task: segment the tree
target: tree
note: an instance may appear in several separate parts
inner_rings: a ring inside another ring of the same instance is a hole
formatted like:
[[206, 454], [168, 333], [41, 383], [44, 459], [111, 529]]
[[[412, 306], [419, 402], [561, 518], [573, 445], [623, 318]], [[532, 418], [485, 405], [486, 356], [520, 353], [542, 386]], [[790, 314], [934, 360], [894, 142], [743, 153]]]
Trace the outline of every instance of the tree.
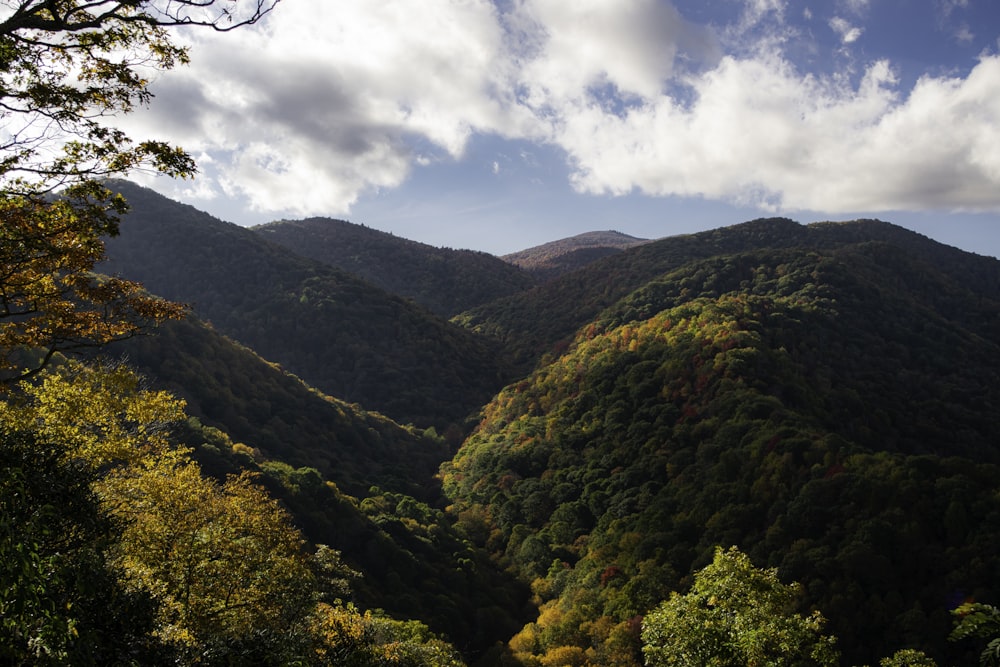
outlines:
[[125, 202], [107, 189], [99, 180], [123, 175], [146, 167], [177, 178], [193, 175], [195, 164], [183, 150], [158, 141], [136, 141], [114, 126], [114, 118], [150, 101], [147, 73], [188, 62], [185, 48], [170, 41], [167, 27], [199, 25], [225, 31], [254, 22], [272, 10], [277, 0], [0, 0], [0, 291], [0, 388], [39, 372], [57, 352], [98, 345], [137, 334], [150, 324], [181, 314], [182, 309], [146, 295], [136, 283], [114, 278], [97, 278], [90, 273], [103, 256], [103, 237], [117, 234], [119, 217], [126, 209]]
[[104, 119], [128, 112], [151, 99], [147, 76], [150, 71], [168, 69], [188, 61], [187, 49], [172, 42], [166, 29], [173, 26], [207, 26], [217, 30], [229, 30], [258, 21], [280, 0], [3, 0], [0, 4], [0, 116], [6, 128], [0, 147], [0, 173], [6, 193], [33, 196], [69, 184], [123, 174], [134, 168], [147, 165], [170, 175], [191, 174], [193, 163], [183, 151], [158, 141], [136, 142]]
[[45, 442], [27, 431], [0, 431], [0, 536], [0, 663], [14, 665], [84, 665], [171, 664], [169, 651], [152, 637], [154, 604], [147, 594], [125, 590], [105, 554], [116, 537], [116, 531], [90, 487], [96, 473], [78, 461], [66, 459], [62, 447]]
[[314, 604], [314, 579], [301, 537], [285, 513], [247, 473], [234, 476], [221, 485], [202, 476], [196, 463], [160, 458], [114, 472], [96, 485], [104, 504], [124, 526], [122, 538], [114, 551], [116, 563], [125, 571], [125, 580], [132, 589], [149, 592], [159, 603], [157, 636], [185, 651], [253, 662], [262, 656], [282, 656], [284, 663], [301, 656], [308, 639], [306, 619]]
[[11, 430], [28, 430], [48, 442], [59, 443], [64, 458], [93, 470], [106, 469], [112, 465], [137, 464], [141, 459], [167, 455], [172, 449], [168, 436], [168, 427], [184, 419], [184, 403], [167, 392], [143, 388], [141, 378], [122, 364], [87, 365], [77, 362], [68, 362], [49, 369], [33, 381], [23, 381], [19, 386], [19, 395], [0, 403], [0, 425]]
[[980, 638], [989, 640], [986, 646], [980, 654], [980, 667], [995, 667], [1000, 664], [1000, 609], [994, 606], [981, 603], [968, 602], [961, 605], [953, 611], [956, 621], [956, 625], [949, 638], [953, 641], [958, 641], [970, 638]]
[[805, 617], [792, 611], [800, 593], [798, 584], [785, 585], [780, 582], [774, 569], [763, 570], [755, 568], [748, 557], [734, 547], [727, 550], [717, 548], [713, 562], [695, 575], [693, 589], [686, 595], [675, 593], [646, 617], [643, 623], [642, 636], [647, 664], [656, 667], [671, 665], [701, 667], [836, 665], [839, 658], [834, 638], [820, 634], [826, 620], [817, 611]]

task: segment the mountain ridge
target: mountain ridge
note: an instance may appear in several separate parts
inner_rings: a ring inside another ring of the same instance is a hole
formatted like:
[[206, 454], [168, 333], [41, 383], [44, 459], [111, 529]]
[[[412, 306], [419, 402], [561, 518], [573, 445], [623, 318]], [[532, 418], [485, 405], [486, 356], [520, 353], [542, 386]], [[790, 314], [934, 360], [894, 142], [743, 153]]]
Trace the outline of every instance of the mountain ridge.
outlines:
[[491, 300], [518, 292], [531, 286], [534, 281], [525, 273], [487, 253], [434, 247], [350, 222], [325, 218], [308, 218], [303, 220], [274, 222], [250, 228], [264, 237], [286, 247], [301, 255], [324, 263], [358, 276], [388, 292], [410, 299], [438, 315], [448, 317]]
[[[710, 561], [714, 547], [736, 545], [759, 563], [803, 584], [804, 604], [825, 614], [849, 664], [874, 664], [900, 647], [917, 647], [949, 665], [972, 658], [966, 648], [946, 642], [952, 619], [943, 600], [958, 593], [989, 601], [999, 596], [990, 561], [1000, 546], [1000, 502], [994, 494], [1000, 455], [993, 438], [1000, 413], [1000, 261], [959, 251], [882, 220], [802, 224], [786, 218], [770, 218], [653, 241], [604, 257], [571, 273], [478, 306], [453, 320], [499, 342], [518, 370], [492, 376], [496, 391], [475, 410], [478, 425], [439, 469], [444, 493], [435, 515], [529, 590], [538, 614], [481, 664], [558, 664], [558, 656], [585, 655], [594, 664], [642, 665], [637, 619], [690, 582], [691, 572]], [[360, 502], [397, 540], [416, 538], [412, 548], [435, 560], [429, 524], [430, 513], [392, 491]], [[293, 292], [307, 311], [324, 302], [329, 275], [315, 263], [292, 264], [317, 290]], [[508, 626], [522, 598], [512, 593], [490, 613]], [[402, 612], [434, 615], [412, 597]], [[272, 463], [269, 470], [297, 479], [304, 475]], [[444, 557], [442, 575], [451, 580], [455, 561]], [[301, 510], [318, 521], [315, 504]], [[435, 381], [448, 383], [450, 374], [442, 369]], [[231, 245], [229, 263], [243, 256]]]
[[490, 341], [458, 327], [397, 296], [388, 293], [334, 267], [298, 255], [248, 229], [223, 221], [124, 181], [115, 185], [131, 204], [131, 212], [122, 219], [120, 236], [107, 240], [107, 259], [98, 269], [142, 282], [149, 291], [165, 298], [191, 304], [196, 314], [221, 331], [289, 370], [326, 393], [384, 413], [399, 421], [446, 428], [450, 423], [460, 424], [500, 385], [503, 372]]

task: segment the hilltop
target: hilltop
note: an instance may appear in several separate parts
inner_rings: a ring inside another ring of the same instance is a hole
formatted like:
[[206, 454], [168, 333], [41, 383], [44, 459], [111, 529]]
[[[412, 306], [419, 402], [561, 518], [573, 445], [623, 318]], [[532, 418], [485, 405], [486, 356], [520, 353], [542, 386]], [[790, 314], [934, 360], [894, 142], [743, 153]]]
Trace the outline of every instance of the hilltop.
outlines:
[[262, 237], [281, 245], [304, 257], [314, 259], [352, 274], [388, 292], [410, 299], [442, 317], [448, 317], [490, 301], [522, 291], [535, 283], [529, 274], [487, 253], [434, 247], [349, 222], [324, 218], [311, 218], [303, 220], [275, 222], [252, 228]]
[[502, 259], [527, 271], [541, 280], [548, 280], [580, 268], [596, 260], [648, 242], [648, 240], [634, 237], [615, 231], [593, 231], [550, 242], [503, 256]]

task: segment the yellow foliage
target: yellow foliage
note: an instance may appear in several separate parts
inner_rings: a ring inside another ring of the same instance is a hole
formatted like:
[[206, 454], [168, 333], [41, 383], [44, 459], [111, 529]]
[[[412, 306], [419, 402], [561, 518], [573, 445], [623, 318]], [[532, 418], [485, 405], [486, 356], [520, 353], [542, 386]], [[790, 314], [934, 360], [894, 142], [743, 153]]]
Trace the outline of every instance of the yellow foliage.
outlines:
[[79, 363], [71, 362], [43, 374], [40, 382], [21, 382], [22, 400], [0, 402], [0, 424], [9, 430], [30, 429], [42, 439], [65, 446], [67, 456], [83, 460], [92, 468], [101, 468], [111, 464], [134, 463], [144, 457], [161, 455], [168, 450], [167, 426], [184, 418], [184, 403], [166, 392], [142, 390], [138, 376], [123, 366], [94, 369]]
[[548, 650], [540, 659], [541, 664], [545, 667], [585, 667], [588, 663], [586, 652], [582, 648], [575, 646], [562, 646]]
[[279, 505], [246, 474], [231, 477], [222, 485], [204, 477], [196, 463], [167, 456], [115, 471], [97, 485], [97, 490], [109, 511], [124, 524], [123, 537], [113, 553], [130, 586], [149, 592], [160, 603], [160, 637], [189, 644], [215, 637], [246, 638], [262, 631], [280, 631], [303, 619], [310, 607], [313, 578], [302, 548], [303, 540]]
[[537, 627], [534, 623], [530, 623], [525, 626], [509, 640], [508, 645], [515, 654], [533, 654], [538, 648], [538, 642]]

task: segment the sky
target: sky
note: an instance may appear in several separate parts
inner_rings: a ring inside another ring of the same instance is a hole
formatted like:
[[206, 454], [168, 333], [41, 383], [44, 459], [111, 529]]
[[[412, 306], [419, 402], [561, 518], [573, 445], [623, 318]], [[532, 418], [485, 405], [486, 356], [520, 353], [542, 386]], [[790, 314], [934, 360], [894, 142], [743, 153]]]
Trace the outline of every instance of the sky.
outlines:
[[777, 215], [804, 222], [878, 217], [970, 251], [1000, 257], [1000, 5], [992, 0], [284, 0], [258, 25], [222, 34], [202, 30], [179, 34], [190, 47], [191, 64], [155, 76], [152, 104], [123, 121], [133, 134], [176, 142], [198, 159], [200, 173], [194, 180], [136, 179], [173, 198], [240, 225], [317, 216], [345, 219], [436, 246], [475, 249], [500, 255], [587, 231], [612, 229], [641, 238], [660, 238]]

